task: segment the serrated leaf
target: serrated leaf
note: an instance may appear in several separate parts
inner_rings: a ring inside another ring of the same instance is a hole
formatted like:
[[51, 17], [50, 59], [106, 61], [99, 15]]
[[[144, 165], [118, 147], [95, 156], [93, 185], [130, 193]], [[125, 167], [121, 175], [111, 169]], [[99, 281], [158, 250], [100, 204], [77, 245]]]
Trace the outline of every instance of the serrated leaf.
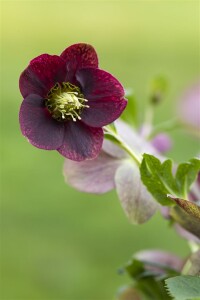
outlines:
[[[169, 170], [172, 164], [170, 160], [165, 161], [164, 165], [164, 169], [161, 163], [158, 158], [157, 158], [152, 155], [145, 154], [144, 153], [142, 162], [140, 168], [141, 177], [142, 181], [145, 185], [149, 191], [154, 197], [157, 201], [163, 205], [170, 205], [172, 204], [170, 200], [168, 199], [167, 194], [168, 194], [170, 189], [169, 188], [167, 183], [169, 183], [172, 175], [170, 174]], [[165, 174], [166, 170], [168, 170], [169, 171]], [[165, 176], [165, 181], [164, 179], [163, 181], [164, 174]]]
[[144, 298], [141, 299], [156, 300], [171, 300], [172, 298], [166, 291], [164, 285], [164, 281], [158, 281], [156, 280], [152, 277], [145, 277], [147, 278], [143, 278], [136, 283], [135, 285], [136, 289], [141, 291], [144, 295]]
[[176, 299], [177, 300], [187, 300], [200, 299], [200, 277], [185, 275], [181, 275], [183, 276], [178, 276], [170, 278], [166, 280], [165, 281], [166, 285], [166, 289], [170, 295]]
[[161, 163], [160, 160], [152, 155], [144, 154], [140, 169], [141, 174], [141, 178], [143, 182], [151, 193], [160, 204], [165, 205], [172, 205], [167, 197], [167, 194], [175, 195], [177, 197], [185, 197], [189, 191], [191, 185], [195, 179], [200, 169], [200, 160], [195, 158], [186, 163], [181, 163], [178, 167], [175, 176], [173, 176], [172, 171], [172, 161], [168, 159]]
[[200, 160], [196, 158], [194, 158], [189, 161], [190, 162], [182, 163], [180, 164], [177, 169], [176, 176], [175, 176], [178, 189], [179, 189], [179, 193], [183, 196], [186, 195], [191, 185], [194, 181], [200, 169]]

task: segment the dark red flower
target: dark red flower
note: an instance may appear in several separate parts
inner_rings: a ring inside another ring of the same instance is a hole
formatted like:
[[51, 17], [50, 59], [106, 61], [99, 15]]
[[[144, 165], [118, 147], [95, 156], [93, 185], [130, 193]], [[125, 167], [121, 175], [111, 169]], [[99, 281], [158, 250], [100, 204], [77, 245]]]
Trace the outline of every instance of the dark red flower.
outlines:
[[32, 60], [27, 68], [21, 73], [19, 84], [21, 93], [24, 99], [21, 105], [19, 117], [21, 129], [24, 136], [28, 138], [29, 142], [36, 147], [47, 150], [56, 150], [65, 157], [77, 161], [95, 158], [98, 154], [102, 146], [103, 138], [103, 132], [102, 127], [112, 122], [118, 118], [126, 106], [127, 102], [124, 98], [124, 89], [117, 79], [107, 72], [99, 69], [97, 55], [93, 47], [87, 44], [82, 44], [73, 45], [65, 49], [60, 56], [43, 54]]

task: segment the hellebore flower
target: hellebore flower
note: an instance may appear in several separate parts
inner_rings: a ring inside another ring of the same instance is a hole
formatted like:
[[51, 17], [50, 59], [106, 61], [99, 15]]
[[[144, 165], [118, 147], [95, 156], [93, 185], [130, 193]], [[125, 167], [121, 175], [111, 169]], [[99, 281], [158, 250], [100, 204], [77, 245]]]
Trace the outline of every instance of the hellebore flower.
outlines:
[[117, 79], [107, 72], [98, 68], [98, 60], [97, 55], [93, 47], [87, 44], [82, 43], [73, 45], [65, 49], [60, 56], [43, 54], [33, 59], [20, 76], [19, 84], [21, 93], [24, 99], [21, 105], [19, 117], [22, 134], [28, 139], [30, 143], [36, 147], [47, 150], [56, 150], [62, 155], [72, 160], [79, 161], [95, 158], [98, 154], [102, 146], [103, 138], [103, 132], [102, 127], [114, 121], [119, 117], [126, 106], [127, 102], [124, 98], [124, 89]]
[[[99, 194], [105, 193], [115, 188], [116, 188], [121, 204], [130, 222], [138, 224], [146, 222], [155, 212], [159, 205], [153, 198], [141, 181], [139, 169], [135, 162], [128, 156], [126, 152], [110, 141], [104, 140], [102, 151], [96, 159], [89, 161], [77, 163], [66, 159], [64, 165], [64, 176], [67, 183], [79, 190], [85, 192]], [[149, 153], [159, 155], [155, 148], [152, 147], [150, 143], [148, 143], [143, 139], [131, 128], [125, 123], [119, 120], [116, 120], [115, 125], [118, 133], [123, 139], [133, 150], [139, 154], [144, 153]]]

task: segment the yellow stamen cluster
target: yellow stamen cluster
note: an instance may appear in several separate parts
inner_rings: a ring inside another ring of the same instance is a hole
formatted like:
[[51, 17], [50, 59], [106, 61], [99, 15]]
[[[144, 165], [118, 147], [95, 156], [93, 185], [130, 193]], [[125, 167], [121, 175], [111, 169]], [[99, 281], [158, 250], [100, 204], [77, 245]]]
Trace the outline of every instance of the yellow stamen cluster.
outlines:
[[84, 103], [88, 102], [88, 100], [84, 98], [84, 95], [83, 95], [78, 87], [69, 83], [64, 83], [64, 82], [60, 84], [58, 83], [51, 89], [46, 98], [45, 104], [50, 113], [51, 113], [52, 117], [59, 121], [73, 120], [75, 123], [78, 118], [78, 120], [82, 120], [80, 116], [84, 108], [88, 108], [90, 107]]

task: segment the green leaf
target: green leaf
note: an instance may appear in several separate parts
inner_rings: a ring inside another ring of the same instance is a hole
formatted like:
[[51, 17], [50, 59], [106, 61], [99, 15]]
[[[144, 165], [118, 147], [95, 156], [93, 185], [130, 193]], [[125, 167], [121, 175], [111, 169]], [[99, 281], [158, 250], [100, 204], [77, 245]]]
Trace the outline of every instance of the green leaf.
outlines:
[[166, 288], [169, 294], [177, 300], [189, 300], [196, 299], [194, 300], [200, 299], [200, 277], [186, 275], [182, 275], [182, 276], [173, 277], [166, 280], [165, 279], [166, 287]]
[[192, 159], [186, 163], [181, 163], [178, 167], [175, 176], [173, 176], [172, 171], [172, 162], [169, 158], [162, 163], [161, 164], [160, 160], [152, 155], [144, 154], [142, 162], [140, 168], [141, 178], [143, 182], [154, 197], [157, 201], [163, 205], [172, 205], [172, 201], [169, 200], [167, 196], [169, 194], [174, 195], [179, 198], [186, 198], [189, 191], [191, 185], [195, 179], [200, 169], [200, 160], [196, 158]]
[[168, 83], [166, 79], [166, 78], [162, 77], [164, 76], [159, 75], [152, 80], [150, 90], [150, 100], [152, 104], [157, 104], [162, 100], [166, 93], [168, 87]]
[[200, 168], [200, 159], [194, 158], [189, 161], [190, 162], [183, 163], [178, 166], [176, 174], [176, 178], [177, 186], [179, 190], [179, 193], [183, 195], [183, 196], [186, 195], [191, 185], [195, 180], [198, 172], [199, 172]]
[[144, 263], [134, 258], [125, 266], [125, 270], [129, 275], [129, 276], [135, 279], [137, 279], [139, 277], [143, 277], [143, 276], [145, 272], [145, 270]]
[[143, 278], [136, 283], [135, 286], [136, 289], [141, 291], [144, 295], [144, 298], [141, 299], [156, 300], [171, 300], [172, 298], [166, 291], [164, 285], [164, 281], [158, 281], [151, 277], [146, 277], [148, 278]]
[[172, 175], [169, 171], [171, 167], [172, 163], [170, 160], [165, 161], [164, 165], [162, 165], [158, 158], [157, 158], [152, 155], [145, 154], [144, 153], [142, 162], [140, 168], [141, 177], [142, 181], [149, 191], [154, 197], [157, 201], [163, 205], [170, 205], [173, 203], [168, 199], [167, 194], [173, 194], [173, 193], [170, 188], [169, 190], [168, 183], [171, 181]]

